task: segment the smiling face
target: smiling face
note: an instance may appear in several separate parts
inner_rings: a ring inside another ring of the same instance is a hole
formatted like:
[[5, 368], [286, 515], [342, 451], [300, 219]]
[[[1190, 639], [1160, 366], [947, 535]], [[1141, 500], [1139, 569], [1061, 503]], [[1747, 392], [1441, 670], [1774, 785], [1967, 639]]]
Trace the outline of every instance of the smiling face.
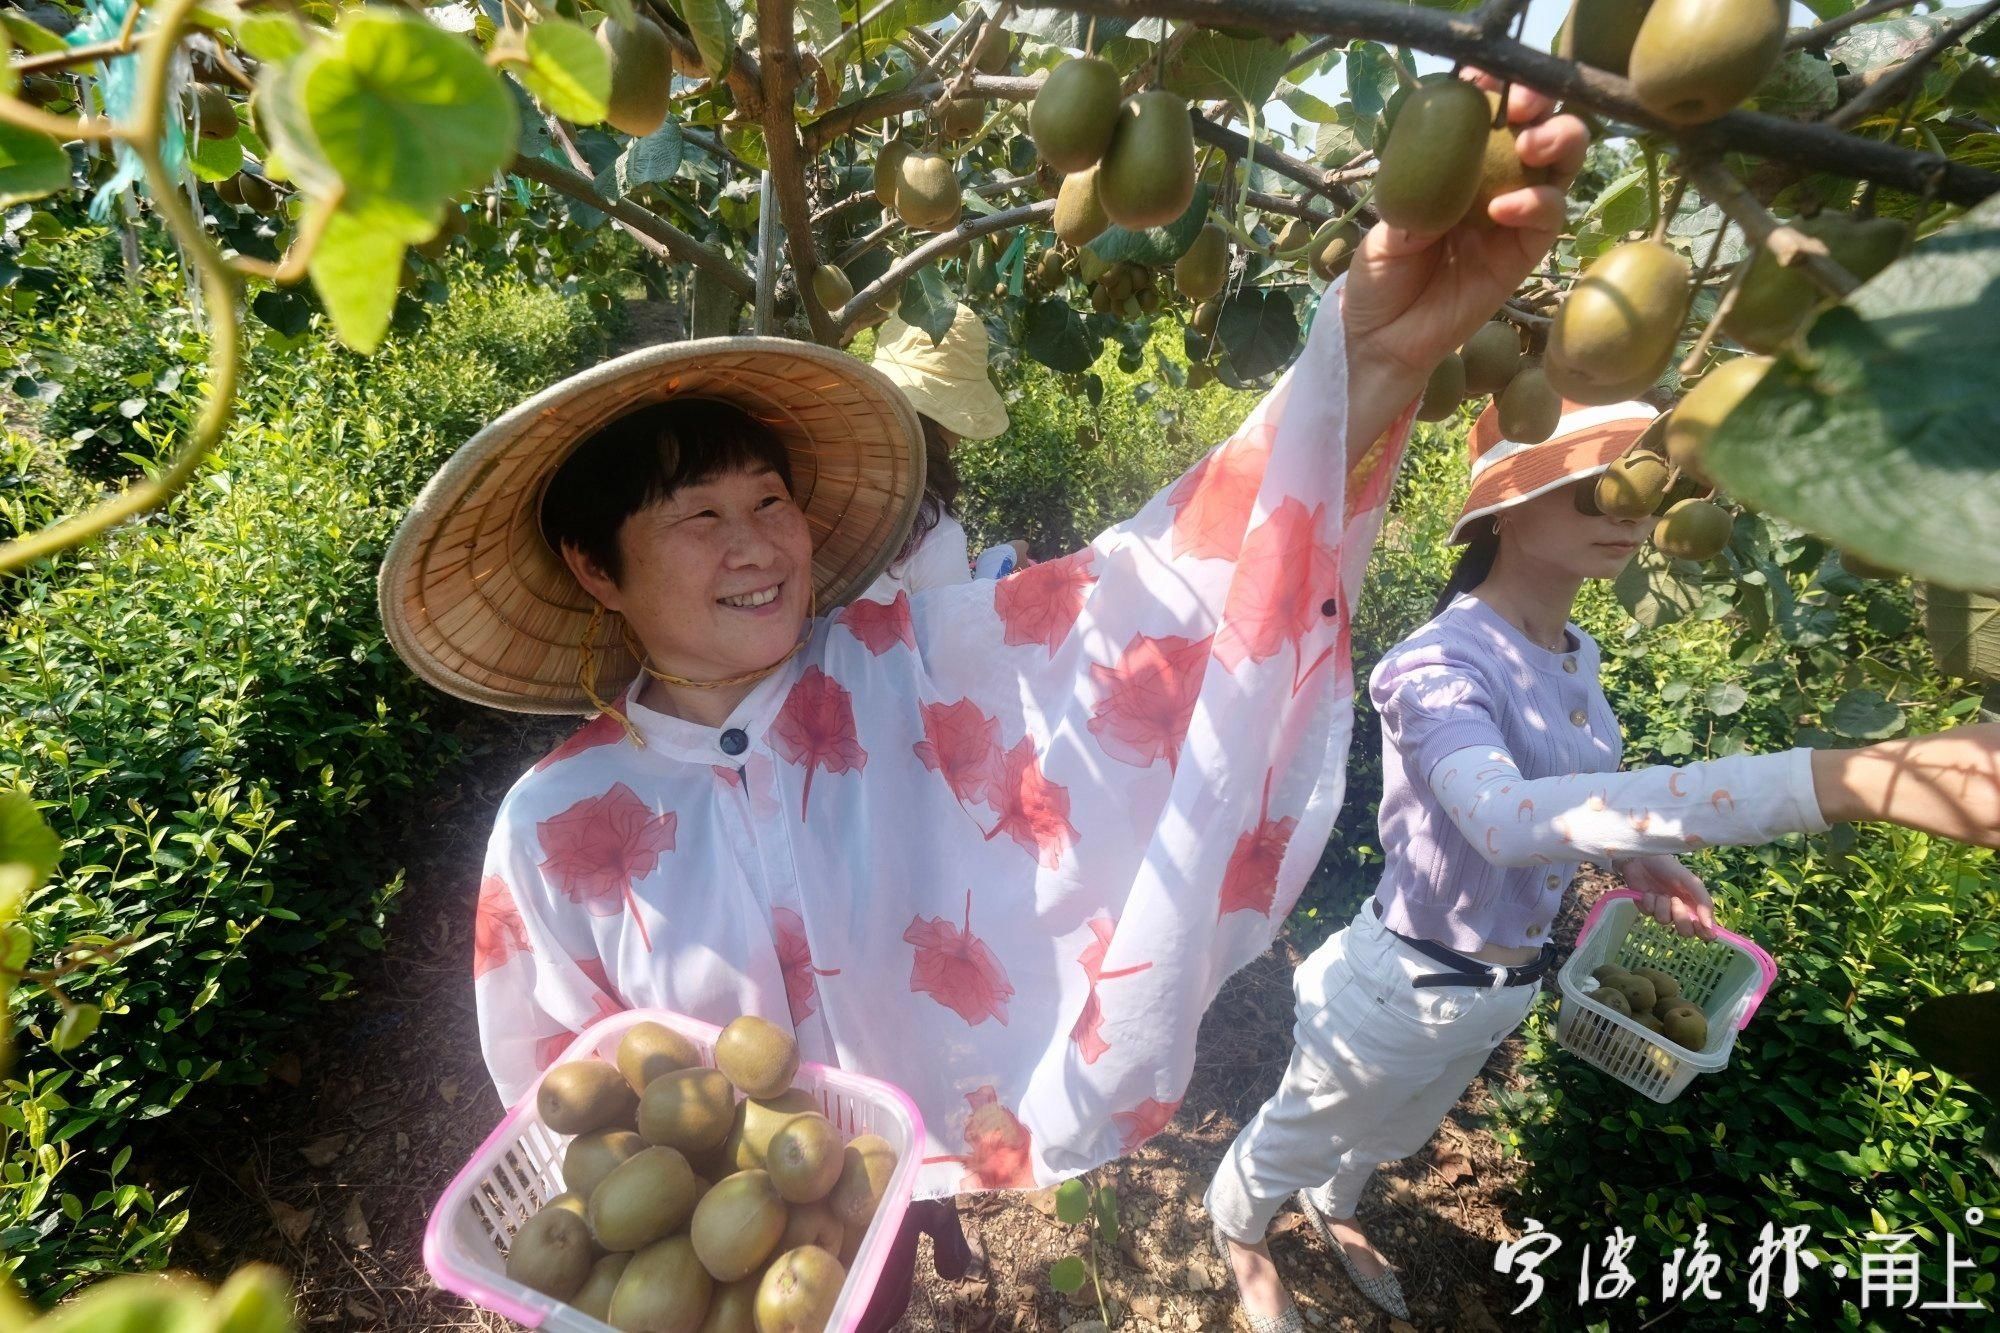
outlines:
[[1635, 519], [1580, 512], [1578, 496], [1593, 493], [1598, 479], [1593, 476], [1565, 485], [1505, 510], [1501, 515], [1501, 540], [1510, 557], [1554, 575], [1578, 580], [1616, 578], [1651, 533], [1655, 520], [1651, 515]]

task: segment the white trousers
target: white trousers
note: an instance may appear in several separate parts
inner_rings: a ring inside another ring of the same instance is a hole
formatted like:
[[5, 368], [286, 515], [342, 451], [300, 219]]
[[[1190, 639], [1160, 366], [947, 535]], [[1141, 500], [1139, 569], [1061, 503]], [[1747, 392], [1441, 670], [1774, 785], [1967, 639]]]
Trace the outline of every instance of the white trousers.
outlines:
[[1232, 1143], [1207, 1190], [1205, 1204], [1225, 1235], [1245, 1245], [1260, 1242], [1285, 1199], [1300, 1188], [1312, 1188], [1315, 1205], [1330, 1217], [1349, 1218], [1378, 1165], [1411, 1155], [1424, 1145], [1494, 1050], [1525, 1018], [1539, 989], [1534, 985], [1495, 988], [1463, 986], [1413, 988], [1414, 977], [1449, 970], [1387, 932], [1369, 898], [1348, 925], [1311, 954], [1295, 972], [1295, 1048], [1280, 1087]]

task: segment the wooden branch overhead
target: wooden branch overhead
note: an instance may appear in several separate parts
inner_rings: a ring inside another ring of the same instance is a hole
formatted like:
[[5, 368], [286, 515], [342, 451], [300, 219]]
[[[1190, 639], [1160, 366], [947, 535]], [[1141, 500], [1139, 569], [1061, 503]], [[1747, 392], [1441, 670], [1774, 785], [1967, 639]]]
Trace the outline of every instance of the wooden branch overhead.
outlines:
[[725, 254], [701, 242], [629, 199], [607, 199], [598, 194], [590, 178], [539, 157], [518, 154], [508, 169], [512, 174], [540, 183], [612, 217], [662, 257], [699, 268], [714, 275], [726, 288], [747, 301], [754, 295], [754, 283], [749, 273], [731, 263]]
[[864, 324], [866, 315], [880, 299], [926, 265], [949, 254], [981, 236], [1052, 217], [1056, 205], [1053, 198], [967, 220], [951, 231], [937, 235], [894, 263], [879, 277], [862, 289], [834, 316], [843, 334], [852, 333]]

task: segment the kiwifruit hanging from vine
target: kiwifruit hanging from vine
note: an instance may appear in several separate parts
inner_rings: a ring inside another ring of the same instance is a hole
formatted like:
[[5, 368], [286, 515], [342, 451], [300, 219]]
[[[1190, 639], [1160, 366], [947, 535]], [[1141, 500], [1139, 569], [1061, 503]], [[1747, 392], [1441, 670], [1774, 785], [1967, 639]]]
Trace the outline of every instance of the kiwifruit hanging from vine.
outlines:
[[915, 148], [908, 140], [899, 137], [885, 144], [878, 154], [874, 166], [873, 188], [878, 201], [886, 208], [895, 208], [897, 176], [902, 160]]
[[952, 139], [964, 139], [976, 134], [985, 121], [986, 107], [984, 100], [976, 97], [947, 98], [940, 112], [940, 122], [943, 133]]
[[1099, 192], [1099, 167], [1094, 164], [1088, 168], [1065, 176], [1058, 193], [1053, 219], [1054, 228], [1060, 240], [1074, 247], [1083, 247], [1109, 227], [1110, 221], [1101, 203]]
[[1303, 254], [1314, 233], [1314, 229], [1303, 219], [1294, 217], [1288, 219], [1273, 241], [1273, 252], [1281, 258], [1295, 258]]
[[[235, 178], [239, 183], [240, 198], [244, 205], [261, 214], [270, 214], [278, 207], [279, 195], [274, 185], [264, 177], [243, 171]], [[462, 234], [464, 228], [462, 224], [454, 234]]]
[[981, 73], [997, 75], [1005, 72], [1012, 54], [1012, 34], [999, 23], [989, 21], [975, 42], [970, 62]]
[[1669, 460], [1684, 472], [1712, 486], [1702, 465], [1705, 448], [1717, 429], [1767, 373], [1774, 361], [1769, 356], [1746, 356], [1733, 359], [1711, 368], [1669, 415], [1663, 434]]
[[201, 139], [214, 140], [231, 138], [238, 132], [239, 126], [233, 104], [225, 91], [218, 87], [206, 84], [195, 84], [190, 87], [191, 106], [198, 124], [197, 133]]
[[1841, 551], [1838, 562], [1844, 571], [1857, 578], [1868, 580], [1897, 580], [1903, 576], [1903, 572], [1892, 567], [1876, 564], [1850, 551]]
[[1208, 224], [1202, 228], [1189, 248], [1174, 265], [1175, 285], [1184, 297], [1197, 301], [1204, 301], [1220, 292], [1227, 279], [1229, 258], [1226, 234], [1220, 226]]
[[[1768, 249], [1760, 249], [1748, 262], [1750, 266], [1722, 323], [1722, 332], [1751, 351], [1770, 353], [1787, 343], [1815, 313], [1833, 300], [1798, 267], [1784, 268]], [[1826, 212], [1788, 224], [1825, 244], [1832, 259], [1859, 281], [1867, 281], [1899, 257], [1908, 244], [1909, 228], [1904, 220], [1878, 217], [1864, 218], [1844, 213]]]
[[1347, 269], [1363, 239], [1361, 228], [1353, 221], [1332, 220], [1322, 225], [1313, 240], [1308, 259], [1311, 271], [1323, 281], [1331, 282]]
[[596, 38], [607, 57], [612, 78], [605, 122], [633, 137], [649, 136], [664, 123], [671, 93], [672, 46], [663, 27], [645, 14], [635, 14], [629, 25], [609, 17], [597, 27]]
[[1466, 381], [1464, 362], [1457, 353], [1449, 353], [1434, 368], [1428, 380], [1416, 416], [1421, 420], [1432, 422], [1442, 421], [1453, 415], [1464, 398]]
[[1711, 559], [1728, 546], [1733, 526], [1733, 519], [1728, 510], [1710, 500], [1688, 498], [1673, 505], [1654, 528], [1652, 538], [1654, 545], [1663, 553], [1672, 557], [1700, 562]]
[[1648, 11], [1650, 0], [1575, 0], [1558, 34], [1555, 51], [1559, 56], [1622, 76], [1627, 73], [1628, 61], [1636, 38]]
[[1158, 88], [1137, 94], [1121, 107], [1099, 169], [1097, 192], [1106, 216], [1114, 223], [1132, 231], [1170, 224], [1187, 211], [1196, 187], [1195, 151], [1188, 102], [1175, 93]]
[[1780, 0], [1652, 0], [1630, 50], [1627, 71], [1637, 100], [1657, 117], [1679, 126], [1713, 120], [1746, 100], [1776, 65], [1785, 42], [1787, 5]]
[[[1467, 212], [1472, 221], [1492, 226], [1487, 206], [1496, 198], [1517, 190], [1547, 183], [1555, 178], [1553, 169], [1547, 165], [1530, 167], [1520, 160], [1517, 142], [1518, 132], [1512, 124], [1503, 124], [1488, 131], [1478, 186]], [[1489, 122], [1499, 115], [1500, 102], [1499, 93], [1486, 92], [1489, 110]]]
[[1499, 393], [1512, 380], [1520, 366], [1521, 356], [1519, 336], [1512, 324], [1504, 320], [1494, 320], [1478, 329], [1460, 349], [1466, 375], [1466, 393], [1472, 397]]
[[1220, 304], [1216, 301], [1211, 300], [1200, 303], [1193, 312], [1189, 322], [1191, 327], [1200, 334], [1208, 335], [1214, 332], [1220, 313]]
[[1526, 444], [1541, 443], [1554, 433], [1562, 415], [1562, 399], [1549, 383], [1541, 364], [1523, 365], [1495, 400], [1494, 408], [1502, 437], [1510, 441]]
[[1594, 499], [1599, 510], [1609, 517], [1637, 519], [1652, 514], [1666, 496], [1670, 479], [1670, 471], [1666, 461], [1651, 453], [1634, 450], [1617, 458], [1597, 480]]
[[218, 197], [225, 203], [238, 207], [246, 206], [242, 188], [244, 174], [240, 172], [213, 183], [213, 187]]
[[1691, 274], [1686, 259], [1661, 241], [1628, 242], [1613, 248], [1585, 269], [1556, 312], [1549, 333], [1545, 363], [1550, 384], [1565, 397], [1583, 405], [1602, 405], [1634, 397], [1655, 383], [1671, 357], [1687, 312]]
[[903, 157], [897, 168], [896, 212], [906, 225], [916, 230], [945, 231], [955, 225], [963, 208], [959, 184], [951, 160], [937, 153], [913, 151]]
[[1066, 60], [1051, 71], [1035, 95], [1029, 110], [1029, 131], [1040, 157], [1060, 172], [1074, 174], [1097, 164], [1108, 149], [1119, 114], [1121, 89], [1118, 71], [1103, 59], [1087, 56]]
[[845, 272], [833, 263], [821, 264], [812, 277], [814, 292], [822, 307], [831, 312], [840, 310], [854, 296], [854, 288], [851, 280]]
[[1410, 89], [1398, 110], [1380, 154], [1373, 201], [1379, 215], [1392, 225], [1421, 233], [1439, 233], [1450, 229], [1465, 215], [1480, 187], [1489, 133], [1489, 104], [1486, 94], [1467, 81], [1445, 78]]

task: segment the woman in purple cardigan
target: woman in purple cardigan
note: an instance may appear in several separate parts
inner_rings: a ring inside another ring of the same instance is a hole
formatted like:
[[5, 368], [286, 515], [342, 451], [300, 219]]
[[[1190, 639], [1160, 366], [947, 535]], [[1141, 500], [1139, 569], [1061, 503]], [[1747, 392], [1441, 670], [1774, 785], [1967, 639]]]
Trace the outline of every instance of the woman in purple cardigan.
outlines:
[[1715, 920], [1706, 888], [1676, 857], [1690, 847], [1754, 844], [1851, 820], [1883, 820], [1986, 846], [2000, 845], [2000, 726], [1980, 725], [1852, 750], [1792, 750], [1620, 772], [1623, 737], [1599, 682], [1598, 646], [1568, 616], [1585, 580], [1615, 578], [1649, 534], [1653, 520], [1607, 517], [1593, 503], [1596, 479], [1657, 414], [1645, 403], [1569, 405], [1554, 437], [1532, 446], [1502, 439], [1490, 406], [1471, 431], [1472, 489], [1450, 539], [1467, 545], [1430, 621], [1384, 655], [1369, 682], [1383, 728], [1383, 791], [1378, 824], [1387, 862], [1373, 896], [1295, 972], [1295, 1050], [1280, 1088], [1234, 1141], [1206, 1192], [1218, 1250], [1234, 1272], [1254, 1333], [1303, 1328], [1262, 1242], [1272, 1218], [1290, 1194], [1365, 1295], [1396, 1318], [1409, 1318], [1393, 1269], [1355, 1223], [1356, 1202], [1378, 1166], [1417, 1152], [1505, 1037], [1524, 1020], [1552, 959], [1548, 938], [1570, 881], [1584, 859], [1612, 866], [1660, 921], [1686, 934], [1711, 935]]

